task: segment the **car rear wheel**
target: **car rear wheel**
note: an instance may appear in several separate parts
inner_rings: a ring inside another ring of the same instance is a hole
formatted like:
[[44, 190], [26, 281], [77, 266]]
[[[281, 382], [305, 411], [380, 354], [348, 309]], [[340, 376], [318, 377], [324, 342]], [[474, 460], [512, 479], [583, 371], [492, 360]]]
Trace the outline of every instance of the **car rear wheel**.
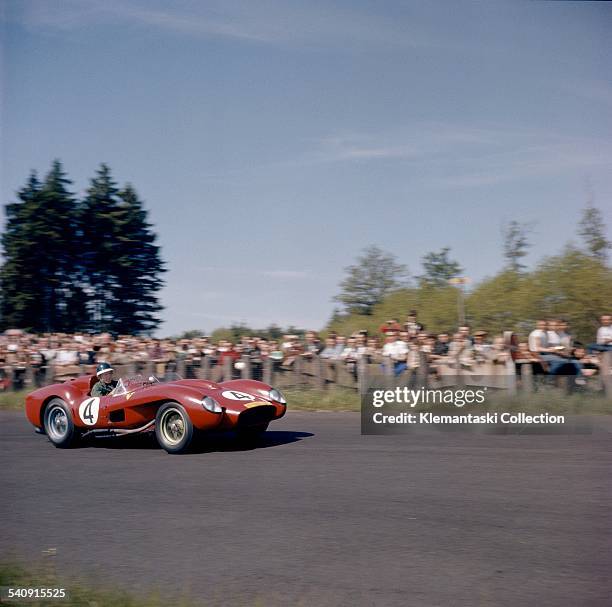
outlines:
[[162, 404], [157, 413], [155, 428], [155, 432], [157, 440], [160, 446], [170, 454], [182, 453], [188, 450], [192, 442], [194, 434], [194, 428], [189, 416], [183, 407], [177, 403], [171, 403]]
[[70, 409], [62, 399], [55, 398], [50, 401], [45, 409], [43, 420], [44, 429], [50, 441], [58, 448], [68, 448], [74, 445], [80, 436], [79, 430], [75, 428]]

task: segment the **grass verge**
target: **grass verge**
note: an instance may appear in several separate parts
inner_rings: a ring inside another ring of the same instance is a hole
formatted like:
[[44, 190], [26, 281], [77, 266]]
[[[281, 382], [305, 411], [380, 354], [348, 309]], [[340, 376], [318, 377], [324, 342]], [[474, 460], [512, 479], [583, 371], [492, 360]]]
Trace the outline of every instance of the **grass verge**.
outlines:
[[[588, 414], [612, 414], [612, 404], [603, 393], [578, 391], [568, 395], [561, 389], [546, 386], [531, 394], [518, 393], [513, 396], [503, 391], [490, 391], [484, 404], [478, 408], [482, 410], [534, 413], [553, 413], [573, 415]], [[289, 410], [318, 411], [360, 411], [361, 399], [355, 390], [336, 388], [325, 390], [318, 390], [309, 388], [299, 389], [283, 389], [283, 393], [287, 399]]]
[[336, 388], [327, 390], [303, 389], [292, 389], [283, 389], [283, 394], [287, 400], [289, 410], [320, 411], [320, 410], [331, 411], [360, 411], [360, 398], [355, 390]]
[[24, 408], [27, 391], [20, 391], [16, 392], [0, 392], [0, 410], [23, 410]]
[[[531, 394], [523, 394], [509, 395], [501, 391], [490, 395], [487, 400], [490, 406], [497, 409], [502, 408], [509, 411], [540, 412], [575, 414], [612, 414], [612, 402], [606, 399], [604, 394], [599, 392], [577, 392], [567, 395], [563, 390], [552, 387], [544, 387]], [[355, 389], [332, 388], [325, 390], [318, 390], [310, 388], [284, 388], [282, 393], [286, 396], [290, 410], [313, 411], [359, 411], [361, 400]], [[0, 410], [23, 410], [27, 391], [18, 392], [0, 392]]]
[[[26, 566], [18, 561], [0, 561], [0, 585], [3, 591], [3, 598], [9, 588], [30, 589], [65, 589], [68, 598], [60, 599], [26, 599], [0, 600], [1, 605], [26, 605], [30, 607], [169, 607], [227, 607], [231, 605], [237, 607], [273, 607], [261, 597], [242, 595], [238, 592], [230, 597], [224, 594], [211, 590], [211, 594], [205, 598], [194, 599], [187, 594], [175, 596], [170, 599], [154, 591], [144, 595], [137, 594], [133, 591], [117, 589], [110, 580], [103, 582], [108, 588], [101, 588], [94, 582], [79, 580], [69, 575], [57, 574], [55, 558], [47, 556], [41, 561]], [[284, 603], [273, 601], [274, 607]]]
[[[61, 599], [16, 599], [5, 601], [8, 605], [26, 604], [30, 607], [49, 607], [53, 606], [62, 607], [161, 607], [165, 604], [156, 596], [137, 598], [123, 591], [94, 589], [79, 583], [69, 582], [63, 579], [59, 579], [54, 570], [54, 566], [41, 566], [39, 570], [27, 569], [18, 564], [5, 562], [0, 564], [0, 586], [4, 587], [2, 591], [7, 592], [7, 588], [17, 588], [48, 589], [64, 588], [69, 598]], [[185, 607], [191, 607], [192, 603], [183, 602], [176, 603]]]

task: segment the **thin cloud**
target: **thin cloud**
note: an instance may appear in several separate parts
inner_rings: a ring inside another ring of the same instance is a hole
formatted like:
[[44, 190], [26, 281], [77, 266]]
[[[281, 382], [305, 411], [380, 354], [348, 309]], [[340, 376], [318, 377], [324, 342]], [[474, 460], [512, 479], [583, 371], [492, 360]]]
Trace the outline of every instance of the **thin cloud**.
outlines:
[[511, 181], [603, 166], [612, 166], [612, 145], [596, 140], [570, 139], [563, 141], [554, 141], [536, 145], [527, 145], [514, 150], [467, 159], [455, 167], [455, 174], [438, 179], [438, 185], [450, 187], [474, 187], [490, 185]]
[[475, 187], [537, 176], [601, 166], [612, 166], [612, 144], [603, 139], [565, 136], [535, 128], [477, 127], [431, 124], [414, 125], [404, 137], [407, 141], [398, 141], [399, 136], [355, 134], [328, 136], [319, 140], [321, 162], [366, 162], [402, 161], [406, 166], [418, 166], [421, 179], [426, 179], [431, 185], [447, 187]]
[[423, 123], [404, 128], [401, 134], [376, 134], [354, 133], [327, 136], [318, 140], [321, 160], [331, 162], [358, 160], [397, 159], [416, 160], [446, 153], [459, 147], [493, 145], [499, 140], [499, 131], [485, 128], [451, 125], [440, 123]]
[[9, 19], [35, 29], [74, 29], [92, 25], [116, 25], [125, 24], [138, 25], [193, 35], [229, 38], [265, 44], [322, 44], [346, 47], [356, 44], [372, 44], [387, 47], [393, 46], [410, 47], [441, 46], [436, 37], [419, 30], [400, 27], [392, 20], [379, 15], [334, 7], [326, 4], [298, 3], [271, 1], [256, 3], [241, 1], [210, 2], [206, 3], [186, 0], [170, 4], [157, 1], [144, 2], [108, 0], [65, 0], [57, 3], [46, 0], [31, 0], [12, 4]]
[[253, 178], [293, 169], [338, 163], [401, 163], [404, 170], [414, 167], [418, 172], [416, 178], [432, 187], [474, 187], [592, 167], [612, 165], [612, 144], [606, 140], [596, 138], [565, 136], [539, 128], [511, 127], [501, 125], [475, 126], [427, 122], [411, 126], [391, 135], [387, 133], [353, 133], [333, 134], [305, 141], [304, 152], [294, 157], [262, 164], [229, 169], [218, 174], [205, 175], [206, 179], [219, 180]]

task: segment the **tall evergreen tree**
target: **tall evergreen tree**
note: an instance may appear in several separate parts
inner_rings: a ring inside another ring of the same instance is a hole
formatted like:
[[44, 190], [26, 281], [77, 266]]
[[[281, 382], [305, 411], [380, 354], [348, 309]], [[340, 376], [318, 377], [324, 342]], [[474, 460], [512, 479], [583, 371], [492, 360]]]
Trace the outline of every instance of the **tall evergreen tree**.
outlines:
[[528, 226], [517, 221], [513, 220], [502, 228], [503, 244], [503, 250], [507, 269], [517, 273], [522, 272], [526, 266], [522, 263], [522, 259], [527, 255], [527, 251], [530, 245], [528, 238]]
[[42, 185], [33, 172], [25, 186], [18, 194], [19, 202], [6, 205], [7, 225], [2, 238], [4, 262], [0, 275], [0, 283], [2, 287], [2, 321], [4, 325], [40, 331], [57, 331], [73, 325], [75, 311], [68, 308], [73, 293], [71, 272], [74, 258], [75, 236], [75, 201], [68, 189], [70, 182], [65, 175], [60, 162], [56, 159]]
[[589, 199], [583, 211], [579, 226], [579, 234], [582, 238], [584, 242], [587, 254], [603, 262], [607, 261], [608, 250], [612, 248], [612, 244], [606, 236], [606, 226], [600, 209], [594, 206], [592, 199]]
[[23, 189], [19, 191], [17, 202], [6, 205], [7, 225], [0, 241], [4, 259], [0, 272], [0, 323], [4, 328], [15, 327], [36, 331], [108, 330], [125, 333], [147, 332], [156, 327], [159, 321], [156, 315], [161, 308], [156, 295], [162, 284], [161, 274], [165, 271], [152, 227], [147, 220], [147, 213], [133, 188], [129, 186], [120, 191], [113, 180], [109, 168], [103, 164], [92, 181], [84, 200], [78, 204], [69, 190], [70, 184], [59, 161], [55, 161], [43, 183], [33, 172]]
[[89, 287], [92, 324], [95, 330], [107, 330], [119, 333], [135, 333], [152, 331], [160, 322], [156, 315], [161, 309], [156, 295], [163, 283], [160, 276], [165, 270], [160, 255], [159, 247], [155, 244], [156, 236], [147, 220], [147, 214], [132, 185], [120, 191], [111, 175], [109, 167], [103, 164], [92, 181], [81, 207], [80, 217], [85, 254], [83, 258], [85, 271]]
[[47, 175], [40, 193], [41, 204], [38, 216], [37, 233], [39, 250], [42, 256], [40, 266], [43, 276], [41, 287], [43, 295], [43, 323], [47, 330], [73, 330], [82, 328], [85, 311], [79, 303], [82, 299], [78, 284], [74, 280], [75, 265], [78, 258], [80, 245], [76, 219], [76, 201], [73, 195], [68, 189], [72, 182], [67, 177], [59, 160], [55, 160], [50, 171]]
[[158, 300], [157, 293], [163, 284], [161, 275], [165, 270], [152, 226], [147, 220], [147, 213], [134, 188], [129, 184], [119, 193], [120, 201], [117, 218], [119, 231], [117, 246], [118, 254], [116, 260], [116, 283], [113, 289], [113, 296], [111, 303], [114, 330], [120, 333], [139, 332], [149, 332], [159, 324], [157, 314], [162, 308]]
[[35, 172], [32, 172], [26, 184], [17, 194], [18, 202], [10, 203], [5, 206], [6, 227], [1, 239], [4, 262], [0, 271], [0, 315], [2, 327], [34, 328], [35, 322], [41, 315], [37, 270], [37, 249], [30, 218], [34, 216], [39, 205], [41, 185]]
[[114, 284], [113, 273], [114, 258], [116, 253], [117, 229], [116, 217], [119, 213], [118, 187], [113, 180], [108, 165], [102, 164], [91, 181], [85, 197], [80, 205], [78, 215], [82, 240], [83, 253], [81, 261], [90, 310], [90, 328], [96, 331], [110, 330], [112, 318], [109, 303], [113, 295], [111, 288]]

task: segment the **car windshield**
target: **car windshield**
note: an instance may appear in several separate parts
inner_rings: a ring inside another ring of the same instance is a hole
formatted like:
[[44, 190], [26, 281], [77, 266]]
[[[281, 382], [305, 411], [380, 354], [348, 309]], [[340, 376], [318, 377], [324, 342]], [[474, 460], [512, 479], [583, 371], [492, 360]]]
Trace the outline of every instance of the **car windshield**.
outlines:
[[141, 374], [120, 378], [116, 386], [110, 395], [114, 396], [119, 396], [158, 383], [165, 383], [182, 379], [177, 373], [168, 373], [161, 377], [140, 375]]

